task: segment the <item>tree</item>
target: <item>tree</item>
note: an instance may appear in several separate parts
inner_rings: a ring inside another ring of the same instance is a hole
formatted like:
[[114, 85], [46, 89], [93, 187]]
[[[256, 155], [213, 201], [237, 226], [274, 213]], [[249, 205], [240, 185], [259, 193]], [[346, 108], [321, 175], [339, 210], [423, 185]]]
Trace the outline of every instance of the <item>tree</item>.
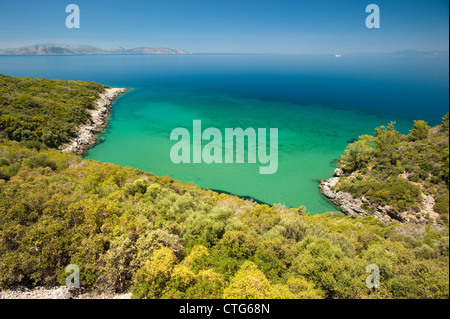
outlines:
[[449, 113], [448, 113], [442, 118], [442, 122], [441, 127], [443, 131], [448, 132], [449, 132]]
[[270, 299], [272, 295], [271, 293], [272, 288], [269, 280], [265, 277], [264, 273], [260, 271], [254, 263], [247, 261], [242, 265], [240, 269], [232, 279], [230, 285], [225, 289], [223, 297], [226, 299]]
[[154, 252], [150, 262], [148, 262], [137, 272], [135, 281], [136, 285], [132, 288], [133, 297], [154, 299], [155, 298], [159, 298], [163, 293], [167, 283], [171, 277], [177, 260], [175, 254], [169, 248], [162, 248]]
[[372, 154], [373, 152], [374, 140], [373, 136], [365, 135], [360, 137], [359, 136], [359, 140], [353, 143], [348, 145], [345, 151], [343, 156], [341, 156], [341, 162], [342, 168], [346, 171], [352, 172], [359, 169], [366, 167], [370, 160]]
[[417, 121], [414, 121], [414, 125], [408, 136], [409, 140], [413, 141], [425, 139], [428, 135], [430, 131], [430, 126], [425, 121], [421, 120]]
[[398, 131], [394, 129], [395, 122], [391, 122], [387, 127], [383, 126], [376, 128], [375, 133], [375, 137], [374, 141], [375, 143], [374, 154], [377, 160], [382, 164], [388, 164], [395, 165], [399, 157], [397, 150], [399, 145], [401, 136]]

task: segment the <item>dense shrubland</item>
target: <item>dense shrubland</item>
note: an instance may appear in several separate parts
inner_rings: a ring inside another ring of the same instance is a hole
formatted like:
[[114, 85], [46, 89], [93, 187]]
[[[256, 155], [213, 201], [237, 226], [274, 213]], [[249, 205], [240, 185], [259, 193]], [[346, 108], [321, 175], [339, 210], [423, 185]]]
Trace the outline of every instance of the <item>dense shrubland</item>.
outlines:
[[[438, 298], [449, 298], [449, 240], [448, 227], [433, 225], [385, 224], [372, 217], [354, 218], [337, 213], [311, 216], [303, 208], [289, 209], [276, 205], [270, 207], [229, 195], [220, 194], [135, 169], [87, 160], [47, 147], [53, 146], [39, 137], [18, 141], [7, 132], [9, 126], [2, 126], [3, 135], [0, 139], [0, 290], [22, 286], [51, 286], [65, 282], [67, 265], [74, 264], [80, 266], [82, 287], [95, 290], [131, 291], [135, 298]], [[379, 289], [366, 288], [366, 266], [377, 263], [381, 272], [381, 285]], [[11, 115], [27, 125], [26, 114], [8, 104], [0, 92], [2, 120]], [[433, 164], [427, 154], [422, 160], [431, 163], [440, 179], [438, 183], [428, 182], [444, 197], [445, 167]], [[395, 172], [397, 163], [406, 163], [408, 156], [380, 160], [379, 174], [384, 174], [384, 170]], [[445, 150], [428, 147], [423, 138], [411, 142], [411, 149], [424, 148], [433, 156], [441, 156]], [[370, 155], [351, 162], [355, 169], [364, 169], [372, 160]], [[419, 174], [428, 167], [413, 164], [414, 155], [408, 162], [415, 174]], [[44, 117], [43, 128], [50, 128], [54, 117]], [[448, 212], [448, 194], [438, 205]], [[0, 90], [5, 90], [5, 82], [11, 81], [3, 76], [0, 80]], [[405, 186], [392, 178], [392, 189]], [[402, 140], [390, 127], [379, 133], [387, 132]], [[93, 101], [96, 86], [85, 101]], [[67, 133], [81, 118], [70, 122]], [[394, 192], [398, 201], [403, 201], [401, 192]], [[425, 136], [420, 129], [412, 138]], [[411, 188], [409, 196], [415, 197], [415, 190]], [[448, 184], [448, 148], [447, 144], [447, 180]], [[36, 96], [46, 92], [43, 88]]]
[[57, 147], [66, 142], [76, 134], [75, 127], [85, 123], [89, 118], [88, 109], [94, 108], [94, 102], [98, 99], [98, 95], [107, 87], [93, 82], [49, 80], [29, 78], [14, 78], [0, 74], [0, 129], [10, 140], [23, 141], [39, 141], [51, 147]]
[[397, 213], [408, 211], [420, 217], [422, 194], [431, 196], [435, 199], [434, 211], [440, 215], [438, 219], [427, 216], [421, 216], [431, 221], [436, 221], [448, 225], [449, 204], [449, 114], [443, 117], [442, 125], [431, 128], [425, 121], [414, 121], [414, 126], [408, 135], [403, 135], [396, 131], [393, 124], [377, 128], [373, 136], [366, 135], [362, 136], [356, 141], [348, 146], [340, 161], [344, 175], [339, 182], [338, 189], [352, 194], [358, 197], [363, 196], [376, 205], [389, 205]]

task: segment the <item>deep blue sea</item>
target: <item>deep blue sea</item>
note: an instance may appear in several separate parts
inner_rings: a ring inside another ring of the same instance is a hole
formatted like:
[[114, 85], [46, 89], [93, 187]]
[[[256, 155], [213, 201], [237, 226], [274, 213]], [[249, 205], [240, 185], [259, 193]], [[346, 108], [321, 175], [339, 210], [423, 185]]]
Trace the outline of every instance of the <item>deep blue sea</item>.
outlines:
[[[449, 84], [448, 57], [442, 58], [375, 56], [344, 56], [337, 58], [332, 55], [245, 55], [195, 54], [191, 55], [132, 56], [0, 56], [0, 73], [7, 75], [93, 81], [116, 87], [125, 87], [133, 89], [115, 101], [108, 129], [102, 135], [102, 142], [87, 152], [86, 158], [135, 167], [161, 175], [169, 175], [183, 182], [192, 182], [203, 187], [249, 197], [269, 204], [280, 203], [290, 207], [305, 206], [313, 215], [337, 209], [319, 193], [318, 180], [330, 177], [336, 165], [335, 161], [344, 150], [349, 141], [363, 134], [372, 134], [377, 126], [396, 121], [396, 127], [402, 133], [409, 133], [413, 120], [424, 119], [431, 125], [439, 124], [449, 105]], [[170, 132], [178, 126], [192, 128], [192, 120], [202, 120], [204, 127], [231, 128], [241, 127], [266, 128], [279, 128], [279, 169], [275, 175], [258, 175], [259, 164], [173, 164], [168, 156], [174, 142], [169, 140]]]

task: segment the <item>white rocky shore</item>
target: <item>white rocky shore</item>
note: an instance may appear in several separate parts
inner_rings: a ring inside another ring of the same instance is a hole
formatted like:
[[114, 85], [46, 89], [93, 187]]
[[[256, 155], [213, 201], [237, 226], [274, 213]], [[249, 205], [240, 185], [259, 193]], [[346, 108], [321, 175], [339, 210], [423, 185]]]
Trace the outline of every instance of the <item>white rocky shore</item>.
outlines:
[[[346, 215], [354, 215], [362, 217], [368, 216], [372, 216], [386, 223], [389, 223], [395, 220], [402, 222], [410, 222], [418, 224], [426, 224], [431, 222], [425, 216], [431, 217], [433, 221], [431, 223], [435, 224], [439, 217], [439, 215], [433, 210], [434, 200], [432, 196], [423, 194], [423, 201], [422, 201], [420, 214], [409, 212], [408, 211], [400, 213], [394, 212], [390, 206], [383, 206], [372, 203], [364, 197], [358, 198], [346, 192], [336, 190], [336, 186], [343, 173], [340, 169], [336, 169], [334, 173], [334, 177], [326, 180], [321, 180], [320, 187], [323, 194], [342, 210]], [[369, 211], [368, 207], [372, 207], [371, 211]]]
[[128, 89], [122, 88], [109, 88], [100, 94], [100, 98], [95, 103], [97, 108], [94, 110], [89, 110], [90, 116], [89, 122], [77, 128], [77, 135], [73, 140], [66, 144], [61, 146], [60, 149], [64, 152], [71, 152], [78, 155], [84, 154], [83, 153], [98, 142], [96, 135], [107, 125], [107, 117], [109, 116], [112, 103], [119, 95], [128, 91]]
[[69, 289], [65, 287], [61, 286], [61, 287], [48, 288], [38, 287], [33, 289], [23, 288], [18, 289], [14, 290], [10, 290], [0, 291], [0, 299], [68, 299], [131, 299], [131, 293], [126, 293], [118, 294], [110, 292], [106, 292], [99, 294], [84, 291], [81, 289]]

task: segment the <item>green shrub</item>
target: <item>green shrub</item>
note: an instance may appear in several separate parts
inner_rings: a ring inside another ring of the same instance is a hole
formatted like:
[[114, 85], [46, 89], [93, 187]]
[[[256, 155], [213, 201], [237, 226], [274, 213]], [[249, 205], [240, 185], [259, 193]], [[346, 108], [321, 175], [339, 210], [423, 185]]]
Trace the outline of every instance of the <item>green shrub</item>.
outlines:
[[425, 244], [420, 247], [415, 248], [414, 251], [416, 258], [421, 259], [428, 259], [435, 258], [436, 256], [434, 249], [429, 246]]
[[140, 179], [140, 180], [133, 181], [135, 182], [125, 184], [123, 190], [124, 188], [124, 193], [128, 195], [135, 196], [136, 194], [140, 194], [142, 195], [146, 193], [147, 192], [148, 182], [145, 180]]
[[421, 121], [414, 121], [414, 125], [413, 128], [408, 136], [409, 139], [413, 141], [420, 140], [427, 138], [428, 135], [430, 131], [430, 127], [425, 121], [419, 120]]
[[52, 170], [56, 170], [57, 168], [57, 164], [55, 160], [48, 157], [48, 155], [47, 155], [43, 153], [36, 155], [29, 158], [24, 161], [24, 165], [30, 167], [30, 168], [47, 167], [51, 168]]
[[175, 255], [169, 248], [161, 248], [153, 253], [151, 260], [148, 262], [141, 268], [137, 272], [132, 290], [134, 298], [143, 298], [152, 299], [161, 297], [167, 284], [171, 277], [172, 272], [176, 264], [177, 260]]
[[448, 192], [446, 193], [441, 195], [435, 198], [436, 202], [433, 208], [433, 209], [441, 215], [448, 215], [449, 213], [449, 194]]

